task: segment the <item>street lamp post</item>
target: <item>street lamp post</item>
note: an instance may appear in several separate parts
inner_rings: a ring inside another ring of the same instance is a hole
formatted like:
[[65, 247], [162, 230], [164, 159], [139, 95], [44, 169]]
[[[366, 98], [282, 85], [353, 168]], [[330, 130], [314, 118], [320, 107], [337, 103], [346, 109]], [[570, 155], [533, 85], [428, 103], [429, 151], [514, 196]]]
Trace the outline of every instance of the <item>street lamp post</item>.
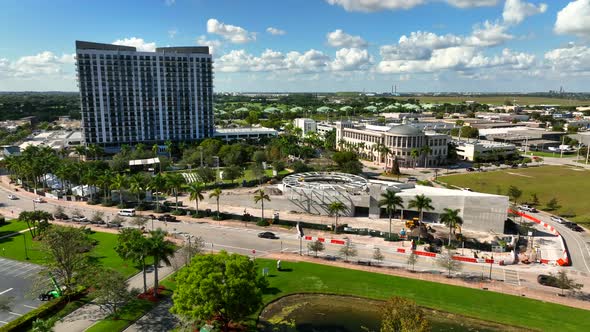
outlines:
[[149, 216], [151, 219], [151, 230], [154, 231], [154, 222], [155, 216], [152, 214], [149, 215]]

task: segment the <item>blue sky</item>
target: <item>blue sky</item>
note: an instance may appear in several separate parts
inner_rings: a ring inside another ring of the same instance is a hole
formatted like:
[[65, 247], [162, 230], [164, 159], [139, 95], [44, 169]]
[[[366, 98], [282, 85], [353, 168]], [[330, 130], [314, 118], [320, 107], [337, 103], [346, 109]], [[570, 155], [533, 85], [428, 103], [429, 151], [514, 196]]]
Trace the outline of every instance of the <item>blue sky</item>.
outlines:
[[518, 92], [558, 90], [561, 85], [568, 91], [588, 91], [590, 72], [590, 0], [271, 0], [224, 0], [64, 1], [3, 0], [0, 9], [0, 91], [45, 90], [75, 91], [74, 41], [78, 39], [98, 42], [127, 44], [151, 51], [155, 46], [190, 45], [210, 45], [215, 61], [215, 91], [389, 91], [394, 83], [400, 92], [454, 91], [469, 92]]

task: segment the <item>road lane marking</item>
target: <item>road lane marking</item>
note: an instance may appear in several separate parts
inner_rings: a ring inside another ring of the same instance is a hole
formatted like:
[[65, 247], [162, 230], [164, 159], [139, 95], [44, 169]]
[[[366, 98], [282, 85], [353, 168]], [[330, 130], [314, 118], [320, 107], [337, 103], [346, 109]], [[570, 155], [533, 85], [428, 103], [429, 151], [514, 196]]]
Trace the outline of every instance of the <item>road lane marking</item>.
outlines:
[[28, 269], [23, 270], [25, 271], [20, 272], [14, 276], [19, 276], [23, 274], [29, 273], [31, 270], [35, 270], [37, 267], [35, 266], [33, 266]]
[[7, 324], [8, 324], [8, 322], [0, 320], [0, 323]]
[[32, 309], [37, 309], [37, 307], [26, 305], [22, 305], [25, 307]]
[[12, 288], [10, 288], [5, 290], [1, 292], [0, 291], [0, 295], [2, 295], [14, 289]]
[[17, 313], [10, 311], [7, 313], [17, 316], [22, 316], [22, 314]]

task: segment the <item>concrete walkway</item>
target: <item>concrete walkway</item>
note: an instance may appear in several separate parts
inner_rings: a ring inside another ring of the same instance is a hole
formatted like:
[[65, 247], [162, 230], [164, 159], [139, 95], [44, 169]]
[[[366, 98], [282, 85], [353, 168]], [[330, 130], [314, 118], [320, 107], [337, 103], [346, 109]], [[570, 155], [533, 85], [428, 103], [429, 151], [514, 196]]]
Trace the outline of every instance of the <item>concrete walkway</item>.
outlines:
[[173, 304], [172, 299], [168, 298], [160, 303], [148, 313], [124, 330], [124, 332], [164, 332], [173, 330], [181, 321], [169, 311]]
[[[97, 322], [106, 318], [108, 314], [98, 304], [90, 303], [81, 307], [56, 323], [54, 330], [56, 332], [81, 332], [86, 330]], [[141, 272], [140, 272], [129, 279], [129, 289], [143, 289], [143, 277]], [[173, 268], [165, 266], [158, 269], [160, 281], [173, 272]], [[147, 282], [148, 288], [154, 286], [154, 273], [150, 271], [147, 275]]]

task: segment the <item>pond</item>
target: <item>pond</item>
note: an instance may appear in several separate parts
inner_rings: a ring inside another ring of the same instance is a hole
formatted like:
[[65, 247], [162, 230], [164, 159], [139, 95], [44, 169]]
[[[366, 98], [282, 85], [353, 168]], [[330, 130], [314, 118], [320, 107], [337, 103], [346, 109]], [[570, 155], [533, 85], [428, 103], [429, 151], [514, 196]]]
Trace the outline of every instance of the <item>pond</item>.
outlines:
[[[344, 296], [313, 294], [298, 294], [284, 297], [268, 305], [262, 312], [259, 318], [259, 331], [334, 332], [379, 331], [381, 319], [379, 309], [383, 302], [374, 300]], [[523, 331], [523, 329], [474, 319], [438, 311], [425, 309], [426, 314], [430, 321], [433, 331], [479, 331], [483, 332], [508, 331]]]

